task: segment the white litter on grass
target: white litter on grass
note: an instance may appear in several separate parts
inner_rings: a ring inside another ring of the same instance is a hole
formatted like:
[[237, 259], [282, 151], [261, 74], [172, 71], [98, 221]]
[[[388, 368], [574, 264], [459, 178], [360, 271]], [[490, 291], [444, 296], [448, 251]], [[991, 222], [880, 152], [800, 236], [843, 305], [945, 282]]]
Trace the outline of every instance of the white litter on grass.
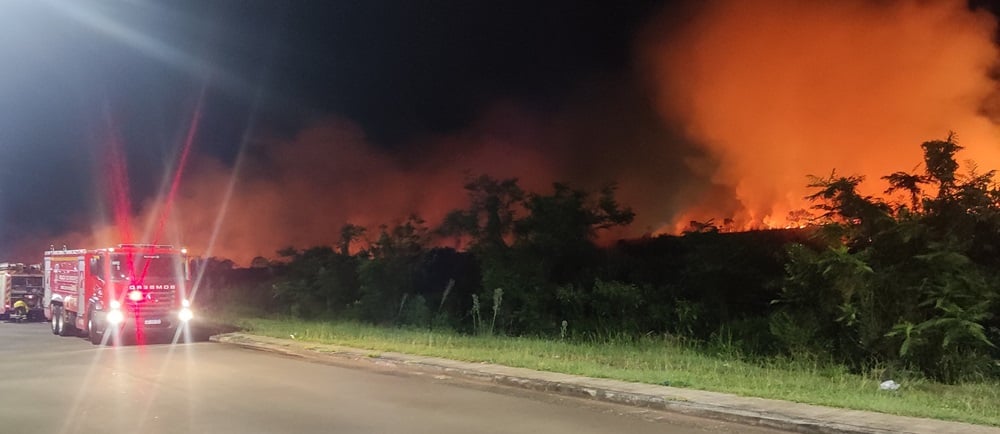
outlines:
[[898, 390], [901, 386], [900, 384], [892, 380], [888, 380], [883, 382], [879, 385], [880, 390], [893, 391]]

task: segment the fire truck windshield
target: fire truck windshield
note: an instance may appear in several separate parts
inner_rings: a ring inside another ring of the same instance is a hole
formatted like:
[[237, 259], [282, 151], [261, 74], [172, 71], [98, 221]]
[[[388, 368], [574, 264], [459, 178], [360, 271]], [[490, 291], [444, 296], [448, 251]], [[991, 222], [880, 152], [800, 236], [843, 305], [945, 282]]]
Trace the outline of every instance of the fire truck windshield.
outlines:
[[129, 254], [123, 254], [111, 255], [111, 277], [115, 280], [136, 280], [148, 278], [175, 278], [183, 276], [183, 262], [179, 256], [173, 255]]
[[14, 276], [12, 279], [12, 286], [33, 286], [42, 287], [42, 278], [33, 276], [31, 277], [27, 277]]

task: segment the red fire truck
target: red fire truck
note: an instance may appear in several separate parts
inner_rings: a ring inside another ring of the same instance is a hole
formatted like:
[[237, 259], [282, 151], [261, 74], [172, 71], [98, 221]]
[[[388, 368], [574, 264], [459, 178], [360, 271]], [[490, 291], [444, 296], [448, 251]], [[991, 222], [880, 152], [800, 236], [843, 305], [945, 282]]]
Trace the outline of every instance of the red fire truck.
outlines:
[[169, 245], [123, 244], [113, 248], [45, 251], [43, 264], [44, 312], [46, 319], [50, 320], [53, 333], [62, 336], [78, 334], [85, 335], [95, 344], [113, 342], [126, 333], [134, 333], [140, 343], [145, 335], [172, 332], [188, 323], [193, 316], [187, 293], [190, 274], [185, 249], [177, 249]]

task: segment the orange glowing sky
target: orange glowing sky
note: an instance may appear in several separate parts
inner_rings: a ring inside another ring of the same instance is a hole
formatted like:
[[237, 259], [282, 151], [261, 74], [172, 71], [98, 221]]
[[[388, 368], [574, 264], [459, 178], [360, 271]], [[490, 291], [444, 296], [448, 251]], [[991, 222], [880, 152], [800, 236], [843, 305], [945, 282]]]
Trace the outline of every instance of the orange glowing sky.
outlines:
[[1000, 150], [997, 127], [982, 110], [998, 88], [988, 75], [997, 62], [997, 48], [992, 39], [997, 26], [993, 15], [968, 11], [964, 1], [825, 1], [709, 1], [678, 35], [652, 25], [641, 47], [657, 97], [659, 111], [666, 119], [679, 119], [691, 137], [704, 145], [721, 163], [714, 181], [732, 187], [745, 209], [719, 209], [709, 196], [676, 222], [681, 226], [690, 219], [736, 217], [743, 225], [780, 224], [788, 211], [809, 207], [803, 200], [807, 174], [826, 176], [835, 168], [839, 174], [865, 174], [868, 194], [877, 194], [884, 189], [877, 178], [899, 170], [912, 171], [921, 161], [920, 142], [943, 138], [953, 129], [966, 149], [958, 158], [975, 160], [983, 168], [1000, 167]]

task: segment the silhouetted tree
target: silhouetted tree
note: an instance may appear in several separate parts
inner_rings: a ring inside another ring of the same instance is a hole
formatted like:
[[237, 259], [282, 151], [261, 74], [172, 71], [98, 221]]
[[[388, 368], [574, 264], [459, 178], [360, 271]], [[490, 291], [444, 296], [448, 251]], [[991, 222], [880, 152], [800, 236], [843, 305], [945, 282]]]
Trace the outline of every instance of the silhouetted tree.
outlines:
[[469, 205], [467, 209], [453, 211], [447, 215], [437, 232], [447, 236], [456, 236], [469, 235], [473, 240], [475, 248], [486, 249], [507, 246], [506, 238], [512, 233], [517, 214], [517, 209], [522, 205], [526, 193], [518, 186], [516, 178], [499, 180], [483, 175], [466, 183], [464, 187], [468, 193]]
[[[793, 255], [781, 300], [789, 305], [782, 315], [797, 317], [800, 325], [817, 319], [816, 327], [808, 330], [789, 324], [781, 330], [790, 336], [796, 333], [813, 342], [824, 340], [835, 343], [833, 353], [858, 363], [872, 359], [906, 364], [938, 379], [953, 382], [989, 374], [995, 370], [990, 358], [998, 355], [988, 332], [1000, 280], [994, 255], [983, 254], [985, 250], [996, 253], [1000, 231], [1000, 197], [991, 172], [977, 174], [974, 167], [967, 176], [959, 175], [955, 155], [960, 149], [951, 133], [947, 139], [923, 143], [926, 176], [897, 172], [885, 177], [890, 183], [890, 191], [903, 190], [910, 192], [913, 209], [892, 214], [882, 201], [856, 193], [861, 177], [833, 177], [810, 184], [820, 191], [810, 196], [847, 235], [842, 244], [811, 256], [800, 252]], [[921, 187], [925, 183], [937, 188], [937, 196], [924, 198]], [[794, 293], [827, 301], [816, 305], [815, 300], [797, 302]]]
[[371, 322], [382, 323], [398, 322], [407, 306], [422, 311], [427, 311], [426, 301], [422, 297], [418, 299], [416, 290], [420, 263], [425, 250], [428, 232], [423, 220], [414, 215], [403, 222], [392, 227], [382, 226], [377, 240], [371, 246], [368, 258], [361, 261], [358, 270], [361, 295], [359, 305], [361, 318]]
[[344, 256], [349, 256], [351, 243], [360, 238], [365, 234], [367, 228], [349, 223], [347, 223], [340, 229], [340, 239], [339, 246], [340, 254]]
[[917, 212], [921, 209], [920, 202], [922, 195], [921, 185], [929, 183], [930, 179], [924, 175], [912, 174], [904, 172], [896, 172], [881, 178], [887, 180], [890, 185], [885, 191], [886, 194], [892, 194], [898, 191], [906, 191], [910, 196], [910, 201], [911, 211]]

